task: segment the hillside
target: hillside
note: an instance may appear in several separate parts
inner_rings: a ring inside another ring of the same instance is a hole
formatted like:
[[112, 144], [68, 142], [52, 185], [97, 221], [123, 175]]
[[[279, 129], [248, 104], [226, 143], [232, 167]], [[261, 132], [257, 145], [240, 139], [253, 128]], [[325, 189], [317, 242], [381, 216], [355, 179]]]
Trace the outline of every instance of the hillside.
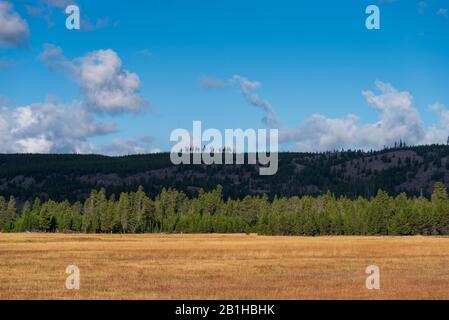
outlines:
[[117, 157], [110, 157], [95, 155], [41, 155], [19, 154], [0, 155], [0, 194], [6, 197], [12, 195], [21, 200], [30, 200], [37, 196], [43, 199], [66, 200], [84, 200], [93, 188], [105, 188], [108, 194], [124, 191], [135, 191], [140, 184], [149, 195], [155, 195], [163, 188], [173, 187], [184, 191], [189, 195], [195, 195], [200, 188], [211, 191], [218, 183], [223, 186], [225, 197], [242, 198], [246, 195], [266, 193], [270, 196], [315, 195], [330, 191], [338, 195], [344, 195], [352, 198], [359, 196], [371, 197], [380, 188], [393, 195], [404, 191], [410, 195], [429, 195], [435, 181], [443, 181], [447, 186], [449, 182], [449, 146], [433, 145], [387, 149], [375, 152], [349, 151], [318, 153], [280, 153], [279, 158], [279, 172], [274, 176], [260, 176], [257, 166], [248, 165], [228, 166], [183, 165], [175, 166], [171, 164], [168, 153]]

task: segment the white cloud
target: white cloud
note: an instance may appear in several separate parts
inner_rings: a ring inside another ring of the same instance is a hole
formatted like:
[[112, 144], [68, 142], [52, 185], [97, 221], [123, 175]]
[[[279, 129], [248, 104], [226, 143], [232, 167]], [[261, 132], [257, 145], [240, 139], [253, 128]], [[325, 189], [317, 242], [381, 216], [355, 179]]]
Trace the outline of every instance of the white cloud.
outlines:
[[449, 134], [449, 110], [443, 105], [437, 103], [431, 106], [431, 110], [437, 113], [440, 120], [437, 124], [426, 127], [413, 103], [413, 97], [408, 91], [399, 91], [390, 84], [379, 81], [374, 82], [378, 93], [368, 90], [362, 92], [368, 105], [378, 112], [378, 120], [372, 123], [360, 124], [358, 115], [349, 114], [341, 118], [329, 118], [320, 114], [313, 115], [294, 128], [286, 127], [277, 117], [275, 111], [269, 102], [260, 98], [254, 91], [260, 88], [261, 82], [251, 81], [244, 77], [237, 75], [227, 82], [221, 82], [214, 78], [201, 79], [203, 88], [225, 88], [238, 85], [242, 94], [250, 104], [260, 108], [265, 111], [264, 123], [279, 130], [279, 142], [288, 148], [297, 151], [325, 151], [337, 149], [381, 149], [385, 146], [391, 146], [400, 139], [410, 145], [440, 143], [445, 143]]
[[52, 44], [44, 44], [44, 51], [39, 55], [39, 59], [41, 60], [54, 70], [62, 68], [71, 69], [72, 67], [71, 63], [64, 57], [62, 52], [62, 48], [59, 47]]
[[349, 115], [344, 118], [339, 118], [331, 119], [319, 114], [315, 114], [308, 119], [297, 128], [281, 128], [279, 132], [279, 137], [280, 143], [294, 143], [293, 149], [300, 151], [317, 151], [330, 150], [339, 147], [349, 147], [357, 135], [358, 127], [357, 123], [358, 117], [354, 115]]
[[81, 153], [90, 153], [96, 151], [95, 146], [88, 142], [88, 138], [101, 135], [107, 134], [115, 131], [115, 124], [107, 122], [97, 122], [91, 116], [80, 104], [75, 104], [66, 106], [50, 102], [14, 108], [0, 107], [0, 144], [2, 147], [1, 152], [8, 153], [70, 153], [74, 152]]
[[17, 12], [13, 11], [13, 6], [8, 2], [4, 1], [0, 1], [0, 47], [20, 47], [26, 45], [29, 34], [29, 30], [28, 25], [25, 20], [23, 20]]
[[410, 145], [436, 143], [444, 143], [449, 133], [449, 111], [441, 104], [435, 104], [430, 108], [437, 113], [440, 119], [439, 123], [426, 128], [417, 110], [413, 105], [413, 97], [409, 92], [396, 90], [391, 84], [376, 81], [376, 86], [379, 91], [379, 95], [369, 90], [362, 92], [368, 104], [380, 114], [377, 122], [360, 125], [358, 116], [350, 115], [343, 118], [330, 118], [317, 114], [312, 116], [296, 128], [280, 128], [280, 140], [284, 143], [293, 143], [296, 150], [307, 151], [321, 151], [345, 148], [380, 149], [386, 146], [390, 146], [400, 139]]
[[114, 139], [109, 143], [101, 146], [101, 153], [109, 155], [123, 155], [138, 154], [157, 153], [161, 151], [156, 148], [149, 146], [153, 139], [148, 139], [150, 137], [146, 136], [136, 140], [134, 139], [124, 139], [120, 138]]
[[69, 60], [63, 56], [62, 48], [47, 43], [39, 58], [53, 69], [66, 72], [78, 83], [85, 99], [79, 102], [75, 101], [67, 105], [59, 104], [56, 99], [50, 99], [46, 102], [13, 108], [5, 106], [8, 102], [0, 97], [0, 152], [5, 153], [107, 153], [112, 155], [151, 152], [158, 150], [150, 147], [152, 140], [151, 136], [145, 136], [138, 140], [114, 140], [107, 145], [99, 146], [89, 142], [91, 138], [116, 132], [116, 123], [96, 119], [97, 112], [107, 113], [130, 112], [139, 111], [145, 104], [145, 100], [137, 93], [140, 86], [140, 80], [137, 75], [124, 69], [121, 60], [113, 50], [104, 50], [94, 51], [73, 60]]
[[127, 112], [137, 112], [142, 110], [147, 104], [144, 98], [138, 94], [141, 84], [139, 76], [123, 68], [122, 62], [116, 52], [110, 49], [104, 50], [93, 51], [82, 57], [77, 58], [71, 61], [66, 59], [62, 54], [61, 48], [50, 44], [47, 44], [40, 58], [53, 68], [61, 68], [70, 72], [74, 77], [78, 83], [85, 97], [85, 101], [89, 108], [95, 111], [113, 114]]
[[75, 69], [78, 76], [80, 85], [84, 91], [87, 101], [99, 110], [112, 113], [129, 111], [134, 112], [139, 111], [145, 104], [145, 100], [137, 93], [140, 88], [140, 80], [138, 75], [123, 69], [122, 62], [116, 53], [112, 50], [98, 50], [90, 53], [86, 56], [75, 61]]
[[429, 129], [426, 134], [426, 138], [423, 142], [428, 144], [437, 143], [445, 143], [447, 138], [449, 134], [449, 110], [442, 103], [436, 103], [430, 106], [430, 110], [436, 113], [439, 120], [438, 123], [432, 125]]
[[253, 106], [259, 108], [264, 111], [264, 116], [262, 120], [265, 125], [276, 128], [280, 126], [280, 123], [272, 107], [269, 102], [261, 98], [255, 91], [261, 87], [261, 83], [259, 82], [251, 81], [245, 77], [238, 75], [234, 75], [230, 80], [226, 81], [211, 77], [207, 76], [203, 76], [200, 80], [201, 88], [208, 89], [224, 89], [229, 87], [233, 87], [237, 86], [240, 90], [241, 93], [248, 103]]

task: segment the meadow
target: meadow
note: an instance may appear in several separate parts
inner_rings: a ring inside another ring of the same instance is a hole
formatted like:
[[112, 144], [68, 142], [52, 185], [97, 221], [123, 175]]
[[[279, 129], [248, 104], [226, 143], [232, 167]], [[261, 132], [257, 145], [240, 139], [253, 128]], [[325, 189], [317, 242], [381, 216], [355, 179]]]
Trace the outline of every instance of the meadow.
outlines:
[[[125, 235], [115, 234], [44, 234], [23, 233], [19, 234], [0, 234], [0, 299], [449, 299], [449, 237], [274, 237], [240, 234], [180, 234], [176, 235], [158, 234]], [[381, 290], [368, 290], [365, 285], [366, 277], [365, 268], [373, 264], [379, 266], [381, 274]], [[66, 290], [65, 281], [68, 276], [65, 272], [67, 265], [79, 266], [81, 277], [80, 290]]]

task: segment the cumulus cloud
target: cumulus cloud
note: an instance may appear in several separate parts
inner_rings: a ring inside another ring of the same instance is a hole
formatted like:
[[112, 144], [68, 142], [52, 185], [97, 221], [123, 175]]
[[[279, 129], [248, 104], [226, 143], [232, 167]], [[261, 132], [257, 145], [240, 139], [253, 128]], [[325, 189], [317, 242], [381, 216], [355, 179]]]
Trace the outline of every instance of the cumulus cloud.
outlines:
[[0, 1], [0, 47], [20, 47], [26, 45], [29, 34], [29, 30], [27, 22], [21, 18], [19, 14], [13, 10], [13, 6], [8, 2], [4, 1]]
[[333, 149], [337, 147], [349, 147], [352, 141], [354, 141], [355, 133], [358, 129], [357, 125], [358, 117], [354, 115], [349, 115], [344, 118], [339, 118], [331, 119], [319, 114], [314, 114], [297, 128], [280, 128], [279, 135], [280, 143], [293, 143], [293, 150], [310, 151], [321, 151]]
[[290, 149], [298, 151], [323, 151], [339, 149], [380, 149], [386, 146], [390, 146], [399, 140], [406, 141], [409, 145], [439, 143], [445, 143], [449, 132], [449, 111], [444, 105], [437, 103], [431, 106], [430, 110], [438, 114], [439, 122], [430, 126], [426, 127], [413, 103], [413, 97], [408, 91], [400, 91], [387, 82], [375, 81], [377, 91], [367, 90], [361, 92], [368, 105], [378, 113], [378, 120], [372, 123], [361, 124], [358, 115], [350, 114], [340, 118], [329, 118], [321, 114], [314, 114], [301, 123], [296, 127], [287, 127], [278, 119], [274, 110], [269, 102], [259, 97], [254, 91], [260, 88], [260, 82], [251, 81], [244, 77], [237, 75], [226, 82], [219, 82], [214, 78], [207, 78], [207, 81], [202, 80], [203, 88], [220, 88], [238, 86], [248, 103], [265, 111], [264, 123], [272, 127], [278, 128], [280, 143]]
[[53, 70], [60, 70], [64, 71], [72, 68], [72, 65], [70, 61], [66, 59], [63, 55], [62, 48], [52, 44], [44, 44], [44, 51], [37, 57]]
[[134, 112], [139, 111], [145, 105], [145, 101], [138, 93], [141, 86], [139, 76], [135, 73], [130, 72], [122, 68], [122, 62], [118, 56], [114, 51], [109, 49], [96, 51], [90, 53], [86, 56], [75, 60], [75, 71], [78, 76], [79, 82], [86, 96], [87, 102], [101, 111], [114, 113], [128, 111]]
[[122, 62], [116, 52], [110, 49], [94, 51], [73, 60], [69, 60], [63, 56], [61, 48], [48, 43], [40, 56], [41, 59], [54, 69], [60, 69], [68, 71], [78, 83], [85, 97], [85, 101], [88, 107], [95, 111], [113, 114], [127, 112], [137, 112], [142, 110], [147, 104], [144, 98], [139, 95], [141, 84], [139, 76], [123, 68]]
[[116, 129], [114, 124], [109, 122], [96, 122], [81, 104], [62, 105], [52, 102], [46, 102], [41, 104], [36, 104], [14, 108], [10, 108], [4, 107], [0, 108], [0, 144], [2, 148], [1, 152], [8, 153], [86, 153], [96, 152], [95, 146], [88, 141], [89, 138], [114, 132]]
[[447, 141], [446, 139], [449, 134], [449, 110], [443, 104], [439, 103], [435, 103], [429, 107], [430, 111], [435, 112], [439, 120], [438, 123], [432, 125], [426, 133], [426, 138], [424, 142], [428, 144], [431, 143], [444, 143]]
[[449, 111], [441, 104], [434, 104], [431, 108], [438, 116], [440, 121], [427, 129], [413, 103], [413, 97], [409, 92], [399, 91], [390, 84], [378, 81], [375, 84], [379, 94], [369, 90], [361, 92], [368, 104], [378, 112], [378, 121], [373, 123], [359, 124], [359, 118], [355, 115], [348, 115], [343, 118], [328, 118], [319, 114], [314, 115], [301, 124], [296, 128], [281, 128], [280, 133], [280, 140], [284, 143], [293, 143], [296, 150], [309, 151], [321, 151], [345, 148], [378, 149], [391, 145], [400, 140], [405, 141], [410, 145], [434, 143], [444, 143], [449, 133]]
[[59, 103], [55, 98], [49, 99], [45, 102], [16, 107], [6, 107], [6, 102], [0, 97], [0, 152], [7, 153], [104, 153], [113, 155], [150, 152], [158, 151], [150, 147], [153, 138], [146, 136], [136, 140], [114, 140], [110, 143], [105, 145], [95, 145], [89, 139], [117, 132], [116, 123], [104, 120], [97, 120], [98, 111], [104, 113], [133, 112], [138, 111], [145, 104], [144, 100], [137, 92], [140, 87], [139, 77], [123, 68], [121, 60], [113, 50], [102, 50], [94, 51], [76, 59], [70, 60], [64, 56], [61, 48], [47, 43], [39, 58], [54, 70], [65, 72], [78, 83], [84, 99], [80, 101], [74, 101], [66, 105]]

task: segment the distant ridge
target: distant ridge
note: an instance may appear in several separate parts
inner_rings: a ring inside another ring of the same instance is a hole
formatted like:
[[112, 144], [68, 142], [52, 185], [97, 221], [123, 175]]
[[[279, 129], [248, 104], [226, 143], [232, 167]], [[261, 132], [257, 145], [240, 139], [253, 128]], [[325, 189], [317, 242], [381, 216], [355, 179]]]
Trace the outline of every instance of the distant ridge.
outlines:
[[37, 196], [43, 199], [66, 200], [72, 201], [85, 199], [93, 188], [105, 188], [108, 194], [136, 190], [140, 184], [149, 195], [158, 194], [162, 188], [174, 188], [185, 191], [189, 195], [194, 195], [201, 189], [210, 190], [220, 183], [223, 187], [225, 197], [242, 198], [247, 195], [264, 194], [270, 196], [316, 195], [330, 191], [338, 196], [346, 196], [352, 198], [359, 196], [370, 197], [376, 194], [378, 189], [382, 189], [393, 195], [402, 192], [412, 195], [429, 195], [435, 182], [441, 181], [448, 185], [449, 181], [449, 145], [429, 145], [385, 149], [380, 151], [341, 151], [318, 153], [279, 153], [279, 172], [274, 176], [260, 176], [256, 165], [187, 165], [175, 166], [171, 164], [168, 153], [111, 157], [99, 155], [57, 154], [40, 155], [34, 154], [0, 154], [0, 194], [6, 197], [13, 195], [21, 201], [32, 199]]

